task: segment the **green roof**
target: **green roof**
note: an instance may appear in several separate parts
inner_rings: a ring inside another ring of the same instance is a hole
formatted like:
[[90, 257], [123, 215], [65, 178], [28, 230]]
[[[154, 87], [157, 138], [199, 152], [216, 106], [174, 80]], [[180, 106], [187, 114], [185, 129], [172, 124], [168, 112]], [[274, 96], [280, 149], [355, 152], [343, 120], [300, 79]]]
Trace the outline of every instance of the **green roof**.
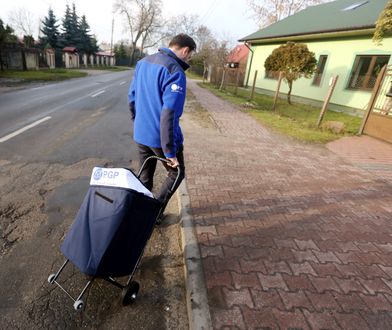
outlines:
[[379, 15], [387, 4], [388, 0], [338, 0], [332, 2], [310, 7], [243, 38], [238, 41], [255, 41], [265, 39], [277, 38], [313, 34], [320, 34], [329, 32], [361, 30], [363, 29], [374, 28]]

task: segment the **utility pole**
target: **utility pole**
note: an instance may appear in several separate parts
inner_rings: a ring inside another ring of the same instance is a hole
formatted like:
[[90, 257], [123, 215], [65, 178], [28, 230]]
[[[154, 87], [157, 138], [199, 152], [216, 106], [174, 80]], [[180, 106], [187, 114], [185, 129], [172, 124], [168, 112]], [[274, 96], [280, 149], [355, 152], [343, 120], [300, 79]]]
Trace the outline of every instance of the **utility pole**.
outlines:
[[111, 37], [110, 52], [112, 56], [113, 46], [113, 41], [114, 25], [114, 16], [112, 19], [112, 24]]

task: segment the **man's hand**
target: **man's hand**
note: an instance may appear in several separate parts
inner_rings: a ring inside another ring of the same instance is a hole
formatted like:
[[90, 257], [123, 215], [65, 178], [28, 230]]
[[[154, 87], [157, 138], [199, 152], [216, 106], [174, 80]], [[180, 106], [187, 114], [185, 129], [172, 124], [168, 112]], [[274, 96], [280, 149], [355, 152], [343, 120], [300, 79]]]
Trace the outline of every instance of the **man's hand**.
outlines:
[[168, 163], [169, 166], [175, 168], [179, 166], [179, 163], [176, 157], [172, 158], [167, 158], [167, 160], [171, 163]]

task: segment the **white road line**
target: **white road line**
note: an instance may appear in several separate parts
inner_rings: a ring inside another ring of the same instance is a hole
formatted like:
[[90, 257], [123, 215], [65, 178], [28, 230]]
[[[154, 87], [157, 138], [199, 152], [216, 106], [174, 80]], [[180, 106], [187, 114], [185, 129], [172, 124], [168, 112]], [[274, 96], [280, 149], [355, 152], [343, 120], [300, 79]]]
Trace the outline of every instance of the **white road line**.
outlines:
[[2, 143], [24, 132], [46, 121], [52, 118], [53, 117], [47, 116], [37, 121], [22, 128], [1, 138], [0, 139], [0, 143]]
[[120, 86], [126, 84], [128, 82], [124, 81], [119, 84]]
[[105, 93], [105, 90], [100, 90], [102, 91], [96, 92], [96, 93], [91, 95], [92, 99], [93, 98], [101, 94]]

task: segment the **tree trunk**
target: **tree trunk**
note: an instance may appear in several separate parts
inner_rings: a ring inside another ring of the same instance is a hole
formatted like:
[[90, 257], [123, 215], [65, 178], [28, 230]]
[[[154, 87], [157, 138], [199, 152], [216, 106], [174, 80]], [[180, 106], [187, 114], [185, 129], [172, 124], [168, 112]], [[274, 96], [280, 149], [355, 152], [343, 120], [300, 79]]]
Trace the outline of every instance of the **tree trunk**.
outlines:
[[136, 47], [136, 42], [134, 42], [133, 41], [132, 46], [130, 61], [131, 62], [130, 64], [132, 67], [135, 63], [134, 64], [135, 59]]
[[203, 83], [204, 83], [207, 77], [206, 77], [208, 69], [206, 65], [207, 64], [203, 64]]
[[288, 82], [289, 90], [287, 96], [288, 103], [291, 105], [292, 104], [291, 101], [291, 96], [292, 86], [293, 82], [291, 80], [289, 81]]

